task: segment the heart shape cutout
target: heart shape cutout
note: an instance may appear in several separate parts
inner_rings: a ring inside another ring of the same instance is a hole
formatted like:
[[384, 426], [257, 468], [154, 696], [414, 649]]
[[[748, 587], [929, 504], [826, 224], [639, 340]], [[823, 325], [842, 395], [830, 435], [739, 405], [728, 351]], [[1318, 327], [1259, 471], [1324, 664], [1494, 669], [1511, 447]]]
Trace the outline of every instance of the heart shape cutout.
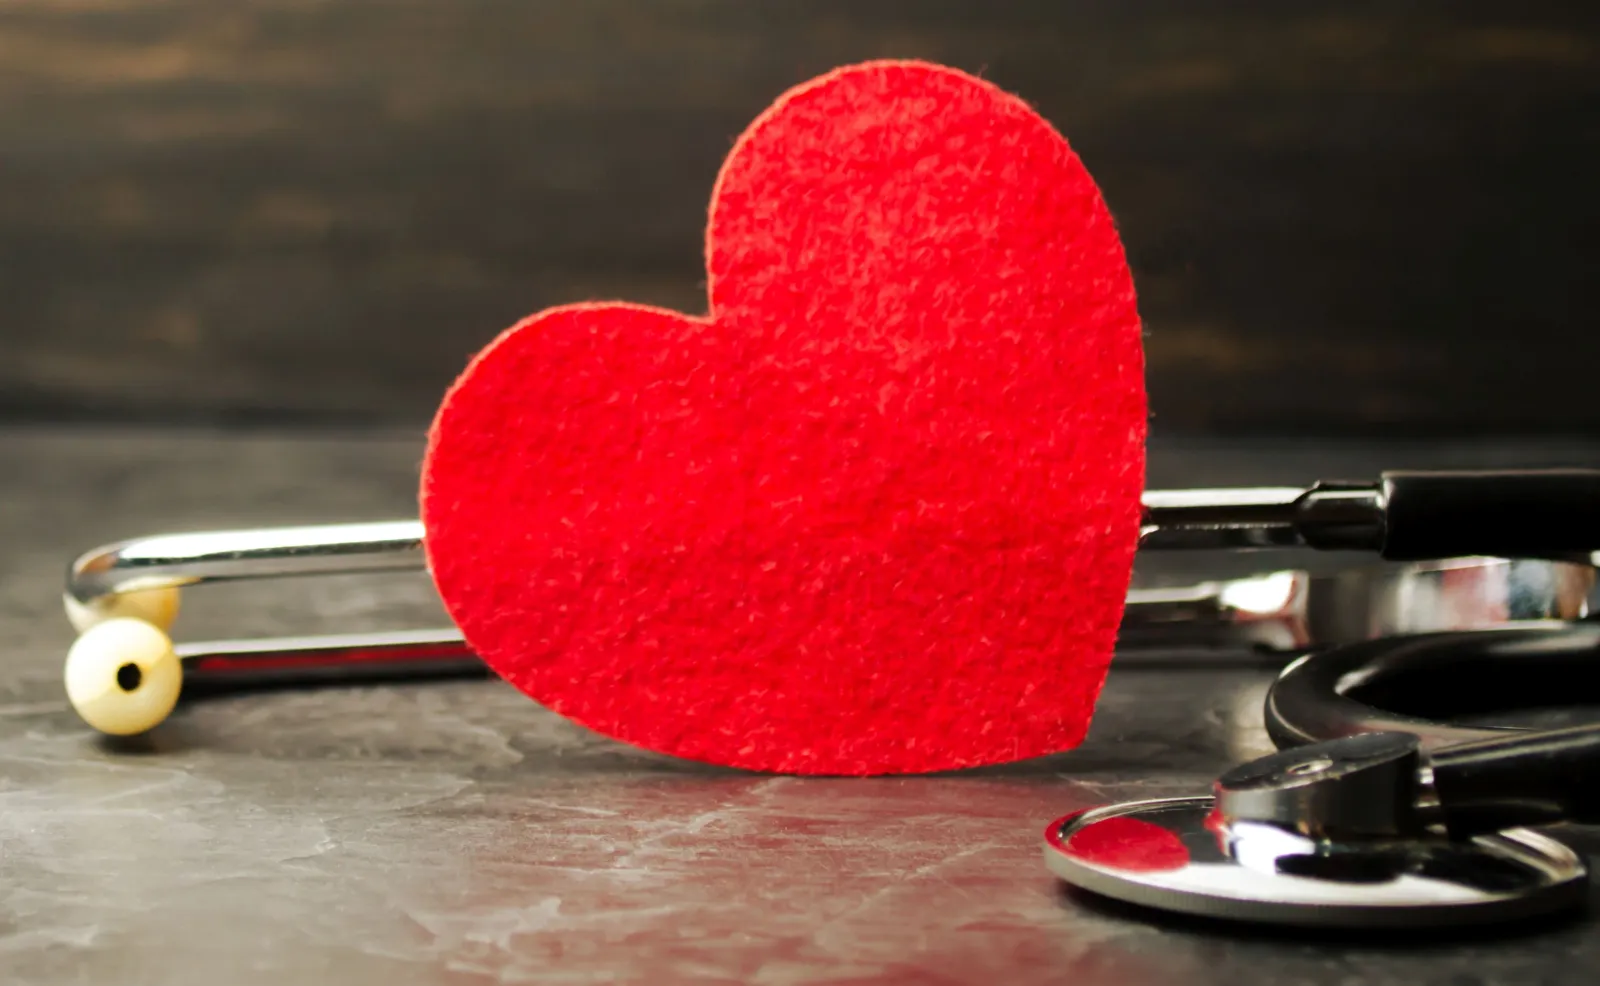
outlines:
[[753, 123], [731, 151], [715, 187], [708, 226], [709, 315], [699, 318], [631, 304], [583, 304], [546, 310], [511, 328], [480, 353], [445, 397], [431, 432], [421, 497], [429, 566], [448, 610], [472, 646], [507, 680], [544, 705], [601, 733], [653, 750], [717, 764], [800, 773], [859, 774], [932, 771], [1014, 760], [1069, 749], [1083, 738], [1109, 662], [1136, 548], [1146, 415], [1139, 319], [1123, 249], [1097, 187], [1064, 139], [1023, 101], [960, 71], [917, 62], [875, 62], [838, 70], [789, 92]]

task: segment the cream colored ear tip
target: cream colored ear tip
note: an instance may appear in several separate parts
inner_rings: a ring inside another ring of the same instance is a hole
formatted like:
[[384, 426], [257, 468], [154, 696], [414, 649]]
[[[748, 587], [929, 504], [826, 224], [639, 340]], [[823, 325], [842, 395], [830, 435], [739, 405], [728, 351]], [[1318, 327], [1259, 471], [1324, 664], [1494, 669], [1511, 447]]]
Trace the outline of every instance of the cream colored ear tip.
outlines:
[[163, 631], [142, 620], [124, 617], [106, 620], [87, 629], [69, 649], [64, 669], [64, 681], [69, 702], [88, 725], [109, 735], [132, 735], [148, 731], [166, 719], [175, 705], [182, 686], [182, 667], [171, 641]]
[[178, 614], [181, 600], [181, 590], [173, 585], [130, 590], [97, 600], [94, 604], [84, 604], [69, 594], [64, 596], [64, 607], [69, 620], [80, 633], [108, 620], [120, 618], [133, 618], [141, 620], [163, 630], [170, 629]]

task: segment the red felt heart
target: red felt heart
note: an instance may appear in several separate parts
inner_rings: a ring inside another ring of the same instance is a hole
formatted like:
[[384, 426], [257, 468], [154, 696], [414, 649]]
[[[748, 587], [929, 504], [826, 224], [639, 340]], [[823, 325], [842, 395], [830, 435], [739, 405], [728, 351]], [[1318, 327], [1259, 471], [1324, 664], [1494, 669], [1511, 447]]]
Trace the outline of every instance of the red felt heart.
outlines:
[[1066, 141], [1022, 101], [962, 72], [917, 62], [876, 62], [837, 71], [787, 93], [741, 136], [714, 189], [707, 239], [710, 315], [702, 318], [620, 303], [551, 308], [506, 331], [477, 357], [446, 397], [432, 430], [421, 495], [430, 568], [449, 611], [473, 647], [503, 676], [541, 703], [597, 731], [654, 750], [720, 764], [806, 773], [918, 772], [1006, 761], [1067, 749], [1082, 739], [1110, 657], [1137, 539], [1146, 413], [1139, 322], [1124, 252], [1099, 192]]

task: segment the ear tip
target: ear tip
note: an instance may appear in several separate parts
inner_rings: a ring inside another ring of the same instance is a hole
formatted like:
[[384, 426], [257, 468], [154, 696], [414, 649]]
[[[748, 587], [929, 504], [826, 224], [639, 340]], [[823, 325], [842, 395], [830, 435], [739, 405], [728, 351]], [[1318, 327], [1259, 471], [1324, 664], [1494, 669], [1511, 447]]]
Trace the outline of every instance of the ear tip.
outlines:
[[134, 617], [117, 617], [100, 622], [86, 630], [69, 649], [62, 673], [70, 705], [88, 725], [107, 735], [133, 735], [148, 731], [166, 719], [176, 704], [182, 686], [182, 665], [169, 638], [161, 629]]

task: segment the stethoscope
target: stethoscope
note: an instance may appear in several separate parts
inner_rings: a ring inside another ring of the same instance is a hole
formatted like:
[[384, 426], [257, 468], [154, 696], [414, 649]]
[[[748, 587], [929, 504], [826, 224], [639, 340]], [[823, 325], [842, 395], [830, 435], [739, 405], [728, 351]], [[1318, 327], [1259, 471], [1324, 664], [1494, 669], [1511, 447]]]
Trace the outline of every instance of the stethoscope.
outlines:
[[[1053, 823], [1046, 834], [1046, 858], [1057, 877], [1087, 892], [1161, 910], [1269, 923], [1350, 926], [1463, 923], [1520, 917], [1574, 905], [1584, 899], [1588, 871], [1571, 849], [1522, 825], [1600, 819], [1600, 724], [1560, 724], [1553, 707], [1600, 704], [1595, 687], [1600, 628], [1584, 623], [1600, 535], [1600, 470], [1389, 473], [1372, 483], [1322, 482], [1310, 486], [1146, 492], [1140, 550], [1301, 548], [1372, 552], [1397, 566], [1360, 568], [1329, 577], [1291, 570], [1180, 587], [1130, 589], [1122, 625], [1123, 644], [1243, 644], [1266, 650], [1311, 651], [1284, 669], [1266, 697], [1267, 727], [1280, 752], [1223, 774], [1212, 796], [1121, 804], [1079, 812]], [[114, 736], [148, 732], [168, 717], [180, 697], [263, 686], [485, 674], [485, 669], [454, 629], [174, 644], [168, 636], [183, 590], [203, 583], [423, 568], [423, 529], [413, 521], [159, 535], [107, 545], [82, 555], [69, 570], [65, 602], [79, 635], [63, 672], [69, 701], [90, 726]]]

